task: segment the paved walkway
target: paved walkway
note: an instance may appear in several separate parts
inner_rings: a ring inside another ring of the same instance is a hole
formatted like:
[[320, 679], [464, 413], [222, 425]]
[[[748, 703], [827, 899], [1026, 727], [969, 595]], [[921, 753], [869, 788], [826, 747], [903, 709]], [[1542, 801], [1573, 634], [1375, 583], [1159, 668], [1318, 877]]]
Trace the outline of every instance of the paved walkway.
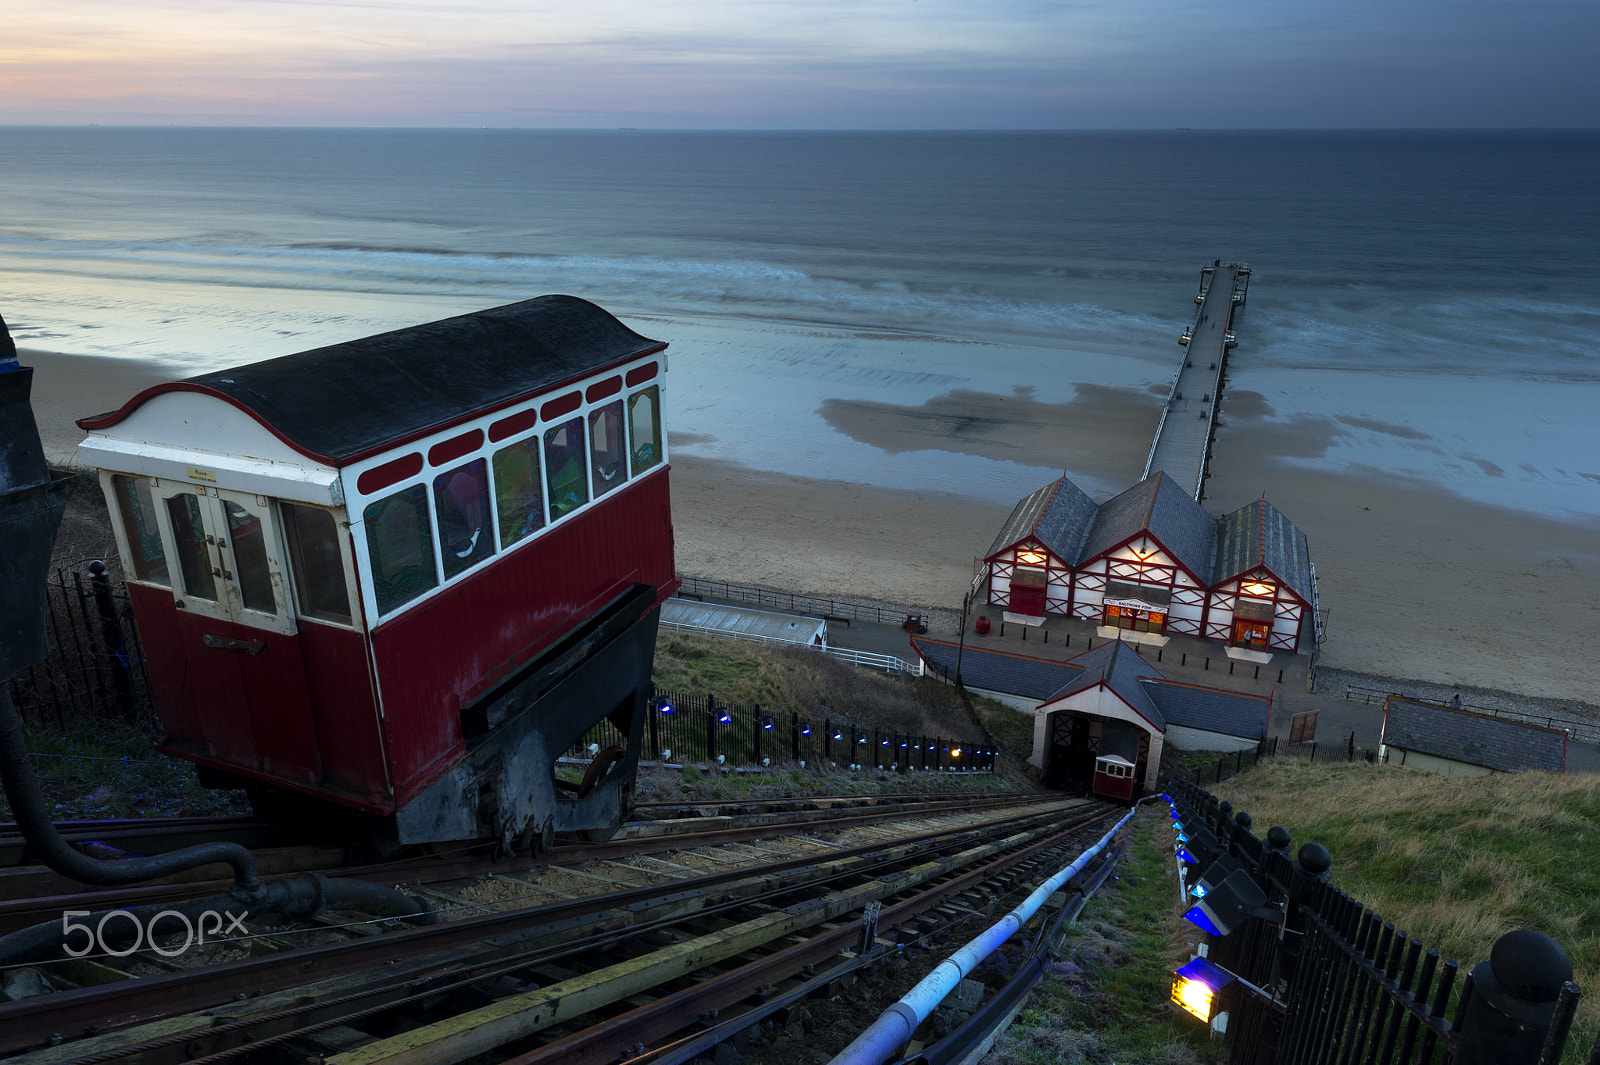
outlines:
[[[1164, 647], [1139, 646], [1140, 653], [1168, 680], [1273, 697], [1268, 735], [1280, 737], [1280, 748], [1286, 741], [1293, 714], [1310, 710], [1319, 711], [1315, 740], [1320, 752], [1345, 751], [1352, 738], [1356, 746], [1376, 750], [1383, 723], [1383, 705], [1346, 699], [1343, 688], [1306, 692], [1307, 657], [1275, 654], [1271, 663], [1260, 665], [1228, 658], [1221, 644], [1173, 634]], [[967, 645], [1065, 662], [1104, 642], [1095, 623], [1051, 617], [1043, 628], [1000, 624], [998, 608], [977, 607], [968, 621]], [[905, 628], [857, 621], [847, 626], [830, 621], [827, 635], [832, 646], [895, 656], [910, 663], [916, 658]], [[1568, 746], [1568, 772], [1600, 773], [1600, 745], [1571, 742]], [[976, 632], [977, 616], [988, 615], [992, 631], [981, 637]], [[931, 631], [930, 639], [957, 640], [955, 632]]]

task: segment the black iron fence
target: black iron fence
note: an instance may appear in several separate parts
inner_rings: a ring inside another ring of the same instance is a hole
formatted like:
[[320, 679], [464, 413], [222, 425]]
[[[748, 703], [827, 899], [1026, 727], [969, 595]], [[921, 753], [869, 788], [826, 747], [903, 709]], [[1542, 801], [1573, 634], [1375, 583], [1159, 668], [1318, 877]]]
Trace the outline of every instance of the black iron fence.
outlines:
[[57, 568], [46, 583], [47, 658], [15, 674], [9, 681], [13, 702], [25, 722], [65, 729], [70, 722], [120, 720], [134, 724], [151, 711], [152, 701], [139, 638], [125, 586], [113, 583], [103, 563], [95, 560], [85, 571]]
[[[831, 716], [808, 719], [796, 713], [774, 715], [757, 706], [736, 706], [717, 699], [716, 694], [655, 691], [650, 698], [642, 743], [642, 758], [680, 764], [699, 762], [731, 766], [868, 767], [898, 771], [970, 772], [993, 770], [998, 751], [992, 745], [863, 726]], [[623, 743], [625, 737], [607, 720], [592, 728], [572, 754]]]
[[[1206, 888], [1202, 918], [1231, 925], [1203, 937], [1205, 958], [1235, 980], [1222, 991], [1231, 1065], [1554, 1065], [1561, 1060], [1580, 994], [1569, 960], [1559, 946], [1541, 934], [1520, 929], [1500, 938], [1490, 956], [1458, 980], [1458, 963], [1421, 944], [1330, 883], [1328, 851], [1310, 843], [1291, 856], [1288, 832], [1270, 828], [1264, 840], [1250, 832], [1251, 820], [1191, 781], [1176, 781], [1166, 791], [1186, 838], [1180, 864], [1187, 905], [1196, 902], [1195, 885]], [[1599, 1039], [1587, 1061], [1600, 1062]]]

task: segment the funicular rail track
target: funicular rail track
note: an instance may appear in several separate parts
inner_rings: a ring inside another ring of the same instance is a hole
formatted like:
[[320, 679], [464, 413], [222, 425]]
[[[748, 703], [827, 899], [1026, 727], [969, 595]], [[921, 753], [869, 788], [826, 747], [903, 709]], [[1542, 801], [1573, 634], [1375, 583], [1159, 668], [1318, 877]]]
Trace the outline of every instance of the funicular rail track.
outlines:
[[[675, 1026], [792, 982], [861, 938], [857, 914], [871, 901], [881, 902], [880, 935], [938, 910], [941, 919], [993, 909], [1000, 889], [979, 887], [986, 877], [1011, 875], [1109, 814], [1104, 805], [1030, 799], [1030, 807], [942, 815], [905, 839], [845, 845], [846, 840], [787, 840], [789, 859], [769, 855], [757, 866], [710, 857], [713, 845], [658, 837], [610, 844], [623, 868], [656, 874], [675, 867], [679, 877], [531, 905], [542, 897], [530, 883], [525, 897], [493, 902], [435, 891], [444, 923], [385, 935], [271, 930], [264, 939], [291, 948], [201, 969], [159, 973], [0, 1005], [0, 1051], [29, 1063], [219, 1061], [264, 1045], [293, 1045], [297, 1062], [309, 1054], [346, 1065], [383, 1061], [454, 1061], [508, 1044], [510, 1053], [534, 1053], [572, 1038], [559, 1060], [590, 1060], [628, 1033], [634, 1043], [662, 1025]], [[691, 855], [704, 855], [697, 868], [721, 864], [724, 871], [692, 876]], [[652, 858], [672, 842], [673, 860]], [[627, 1022], [607, 1021], [620, 1010]]]
[[[565, 844], [546, 855], [495, 860], [478, 848], [463, 847], [420, 858], [374, 864], [352, 864], [348, 846], [334, 841], [267, 848], [255, 852], [259, 869], [265, 877], [311, 872], [389, 882], [403, 881], [425, 885], [497, 873], [519, 873], [543, 865], [580, 863], [624, 855], [758, 838], [802, 824], [824, 824], [836, 828], [952, 809], [1003, 807], [1027, 800], [1026, 795], [998, 794], [974, 796], [878, 796], [838, 806], [836, 797], [750, 801], [743, 806], [794, 807], [741, 815], [722, 813], [709, 816], [636, 822], [623, 827], [611, 842]], [[66, 909], [103, 910], [144, 905], [217, 892], [226, 888], [226, 866], [216, 865], [193, 869], [166, 882], [84, 892], [72, 881], [39, 866], [0, 867], [0, 935], [57, 917]], [[66, 838], [76, 841], [107, 839], [94, 829], [119, 822], [74, 822]], [[201, 823], [221, 821], [225, 829], [241, 822], [254, 828], [278, 824], [249, 818], [179, 819]], [[196, 841], [183, 833], [201, 830], [203, 824], [180, 825], [179, 843], [153, 848], [158, 851]], [[700, 808], [736, 809], [742, 804], [717, 801]], [[663, 809], [679, 810], [681, 803], [660, 804]], [[201, 838], [230, 839], [227, 834]]]

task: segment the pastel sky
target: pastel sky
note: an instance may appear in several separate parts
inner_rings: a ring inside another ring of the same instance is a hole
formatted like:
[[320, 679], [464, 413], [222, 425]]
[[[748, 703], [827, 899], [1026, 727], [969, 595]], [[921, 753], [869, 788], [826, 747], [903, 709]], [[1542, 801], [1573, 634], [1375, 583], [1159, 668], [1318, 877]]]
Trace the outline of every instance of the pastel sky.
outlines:
[[0, 6], [0, 122], [699, 128], [1045, 128], [1600, 127], [1600, 0], [904, 0], [166, 0], [8, 0]]

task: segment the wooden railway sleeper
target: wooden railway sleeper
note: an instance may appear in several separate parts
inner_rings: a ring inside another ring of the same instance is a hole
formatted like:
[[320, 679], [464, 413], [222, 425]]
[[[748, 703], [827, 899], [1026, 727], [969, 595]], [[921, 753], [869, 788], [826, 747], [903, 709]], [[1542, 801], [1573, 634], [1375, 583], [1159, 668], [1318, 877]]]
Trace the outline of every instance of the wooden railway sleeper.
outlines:
[[[377, 994], [387, 999], [390, 989], [386, 987], [380, 987], [375, 989], [367, 989], [366, 994]], [[247, 1018], [236, 1023], [248, 1027], [253, 1023]], [[128, 1041], [124, 1038], [116, 1041], [126, 1046]], [[481, 920], [467, 923], [475, 925], [482, 923]], [[881, 848], [881, 850], [894, 850], [897, 848]], [[509, 915], [497, 915], [497, 919], [505, 917]], [[280, 997], [287, 997], [287, 993], [280, 993]], [[462, 964], [460, 962], [450, 964]]]

